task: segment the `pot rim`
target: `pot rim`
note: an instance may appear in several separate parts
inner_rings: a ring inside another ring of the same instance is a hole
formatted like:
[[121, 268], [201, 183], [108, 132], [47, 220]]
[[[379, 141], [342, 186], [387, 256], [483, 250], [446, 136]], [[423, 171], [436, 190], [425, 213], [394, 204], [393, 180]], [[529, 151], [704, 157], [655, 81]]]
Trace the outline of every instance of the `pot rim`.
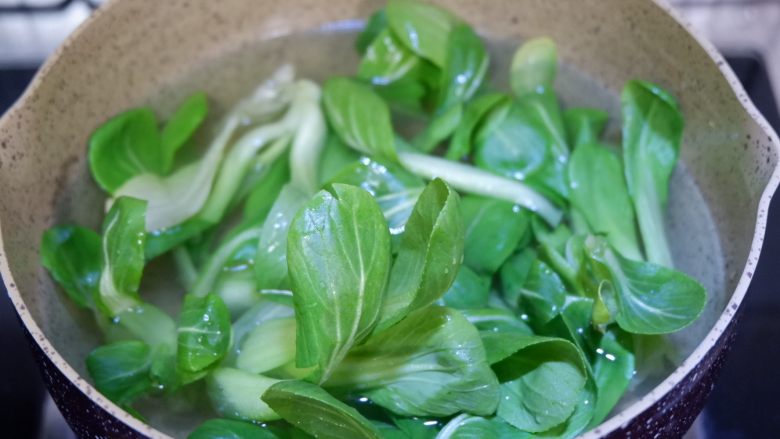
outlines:
[[[747, 261], [734, 291], [724, 310], [708, 333], [695, 349], [676, 369], [651, 391], [625, 409], [609, 418], [601, 424], [579, 437], [590, 439], [601, 437], [627, 425], [630, 421], [649, 408], [683, 380], [711, 349], [732, 320], [745, 296], [760, 255], [764, 237], [770, 201], [780, 181], [780, 163], [778, 161], [759, 200], [755, 229]], [[37, 324], [27, 308], [17, 287], [6, 256], [1, 224], [0, 225], [0, 272], [15, 309], [26, 329], [51, 362], [86, 396], [117, 419], [138, 432], [153, 438], [171, 438], [165, 434], [138, 419], [105, 397], [89, 382], [83, 378], [57, 351]], [[745, 111], [756, 124], [769, 136], [775, 155], [780, 156], [780, 139], [761, 113], [757, 110], [734, 73], [714, 46], [704, 38], [664, 0], [651, 0], [653, 4], [683, 27], [703, 49], [725, 78]], [[77, 27], [44, 63], [22, 95], [0, 119], [0, 129], [9, 124], [10, 119], [26, 105], [54, 65], [67, 55], [73, 45], [78, 43], [85, 28], [111, 14], [115, 4], [122, 0], [108, 0]]]

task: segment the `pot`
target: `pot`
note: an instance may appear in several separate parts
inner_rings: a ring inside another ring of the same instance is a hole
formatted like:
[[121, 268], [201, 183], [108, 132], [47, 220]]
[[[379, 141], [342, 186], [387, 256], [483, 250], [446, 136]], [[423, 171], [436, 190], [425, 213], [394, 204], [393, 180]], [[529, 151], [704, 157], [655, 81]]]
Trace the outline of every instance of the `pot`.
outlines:
[[[84, 358], [100, 342], [91, 315], [72, 306], [39, 264], [40, 234], [54, 223], [72, 222], [99, 227], [103, 197], [90, 178], [85, 158], [89, 133], [110, 116], [135, 105], [150, 105], [164, 117], [191, 91], [205, 90], [217, 114], [284, 61], [295, 64], [300, 75], [318, 80], [355, 71], [357, 59], [351, 44], [365, 17], [382, 3], [362, 0], [333, 0], [328, 2], [224, 0], [219, 2], [179, 0], [114, 0], [103, 6], [47, 61], [23, 96], [0, 121], [0, 231], [0, 271], [52, 395], [73, 430], [82, 437], [153, 437], [184, 436], [200, 419], [171, 410], [152, 410], [145, 424], [100, 395], [86, 377]], [[667, 7], [646, 0], [448, 0], [439, 2], [470, 22], [488, 41], [496, 72], [506, 71], [512, 49], [525, 38], [547, 35], [557, 42], [562, 65], [558, 89], [566, 104], [606, 107], [618, 121], [620, 90], [627, 79], [639, 78], [658, 83], [677, 96], [687, 120], [680, 164], [672, 180], [667, 226], [677, 267], [702, 281], [711, 295], [703, 318], [673, 338], [681, 355], [675, 369], [643, 383], [612, 417], [584, 437], [675, 437], [687, 431], [711, 390], [734, 335], [740, 307], [760, 253], [769, 202], [780, 178], [776, 168], [780, 146], [776, 135], [755, 108], [718, 52], [691, 32]], [[152, 265], [147, 271], [150, 300], [164, 305], [171, 286], [164, 264]], [[617, 137], [616, 122], [610, 132]]]

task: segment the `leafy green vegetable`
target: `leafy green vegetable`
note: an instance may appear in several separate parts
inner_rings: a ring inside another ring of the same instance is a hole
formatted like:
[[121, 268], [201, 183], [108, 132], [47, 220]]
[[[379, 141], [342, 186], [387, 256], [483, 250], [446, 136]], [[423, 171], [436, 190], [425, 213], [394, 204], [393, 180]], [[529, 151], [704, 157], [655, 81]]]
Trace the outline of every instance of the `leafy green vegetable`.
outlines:
[[92, 351], [87, 358], [86, 363], [88, 372], [94, 381], [97, 389], [113, 401], [120, 405], [130, 404], [137, 397], [150, 391], [154, 387], [150, 375], [150, 369], [152, 361], [151, 348], [142, 341], [131, 340], [133, 341], [122, 341], [99, 347]]
[[526, 310], [530, 317], [531, 322], [537, 325], [547, 323], [557, 315], [561, 310], [566, 300], [566, 289], [560, 277], [547, 265], [543, 262], [537, 259], [531, 266], [527, 276], [526, 283], [520, 293], [520, 303], [522, 308]]
[[147, 107], [142, 107], [124, 112], [114, 117], [99, 127], [92, 135], [89, 142], [89, 157], [90, 169], [95, 180], [106, 192], [113, 193], [132, 177], [142, 173], [149, 172], [156, 174], [164, 172], [164, 163], [156, 117], [153, 111]]
[[162, 162], [161, 166], [164, 173], [169, 172], [173, 163], [173, 159], [175, 154], [191, 137], [204, 121], [208, 111], [208, 103], [206, 95], [202, 92], [198, 92], [188, 97], [171, 116], [163, 128], [160, 138], [161, 158]]
[[407, 47], [418, 55], [430, 61], [439, 67], [444, 68], [447, 56], [449, 34], [456, 22], [450, 13], [436, 6], [414, 0], [389, 0], [385, 10], [389, 25], [393, 32]]
[[605, 111], [593, 108], [571, 108], [564, 111], [563, 117], [567, 132], [567, 140], [570, 146], [578, 147], [583, 144], [597, 142], [607, 123], [610, 115]]
[[297, 344], [296, 367], [319, 366], [311, 379], [320, 382], [325, 381], [350, 348], [367, 337], [377, 322], [384, 295], [384, 289], [390, 267], [390, 237], [387, 224], [377, 203], [369, 193], [357, 187], [334, 183], [329, 191], [319, 191], [293, 219], [288, 238], [288, 263], [292, 284], [297, 323]]
[[580, 394], [585, 385], [587, 377], [585, 364], [576, 346], [569, 342], [561, 339], [531, 336], [524, 338], [524, 342], [516, 354], [493, 366], [501, 383], [501, 396], [497, 411], [498, 416], [518, 429], [534, 433], [545, 431], [562, 423], [571, 416], [580, 400]]
[[529, 93], [541, 92], [552, 88], [557, 69], [557, 49], [555, 44], [550, 38], [543, 37], [532, 39], [524, 43], [515, 53], [512, 60], [510, 71], [510, 85], [517, 96], [523, 96]]
[[510, 310], [493, 308], [473, 309], [461, 311], [464, 315], [478, 330], [484, 346], [488, 363], [492, 365], [509, 357], [522, 347], [526, 336], [533, 335], [533, 331], [525, 322], [520, 320]]
[[443, 180], [437, 179], [430, 182], [420, 196], [408, 221], [401, 239], [399, 252], [391, 269], [387, 293], [383, 304], [379, 330], [383, 330], [398, 321], [410, 312], [434, 303], [450, 288], [456, 276], [463, 257], [463, 227], [460, 215], [459, 196]]
[[46, 231], [43, 235], [40, 248], [42, 264], [67, 294], [69, 298], [81, 307], [88, 308], [92, 305], [94, 296], [98, 294], [98, 285], [101, 269], [101, 237], [92, 230], [77, 226], [54, 226]]
[[454, 105], [464, 102], [471, 98], [482, 84], [489, 64], [489, 57], [481, 40], [469, 25], [457, 24], [451, 30], [448, 36], [446, 55], [441, 77], [440, 94], [438, 108], [443, 109], [448, 109]]
[[290, 226], [293, 218], [306, 202], [306, 196], [294, 186], [288, 185], [283, 187], [271, 209], [261, 231], [255, 262], [255, 270], [258, 286], [262, 288], [274, 289], [287, 287], [288, 283], [287, 243]]
[[138, 290], [145, 262], [144, 257], [144, 248], [146, 235], [144, 226], [146, 206], [145, 202], [131, 198], [123, 197], [116, 200], [104, 220], [102, 232], [101, 255], [102, 260], [98, 294], [95, 299], [98, 309], [106, 315], [112, 317], [139, 304], [140, 300]]
[[487, 307], [490, 285], [490, 277], [477, 274], [466, 266], [460, 266], [456, 277], [452, 285], [442, 298], [446, 306], [458, 309], [483, 308]]
[[543, 196], [530, 187], [511, 179], [500, 177], [472, 166], [422, 154], [404, 152], [399, 155], [400, 163], [408, 170], [424, 178], [440, 178], [448, 182], [453, 188], [467, 193], [500, 199], [514, 203], [536, 213], [549, 223], [554, 225], [558, 223], [562, 216], [561, 212]]
[[475, 98], [466, 104], [464, 112], [460, 122], [454, 132], [445, 157], [451, 160], [458, 160], [462, 159], [470, 154], [472, 150], [475, 134], [479, 129], [481, 123], [490, 112], [495, 108], [501, 105], [508, 103], [508, 97], [502, 94], [496, 93], [490, 93]]
[[357, 51], [360, 55], [364, 55], [373, 41], [375, 41], [380, 33], [387, 27], [387, 17], [383, 9], [379, 9], [369, 17], [364, 28], [358, 35], [356, 39], [355, 44]]
[[269, 429], [246, 422], [239, 421], [228, 419], [211, 419], [204, 422], [188, 436], [188, 439], [278, 439], [282, 436]]
[[189, 372], [198, 372], [211, 366], [224, 357], [228, 350], [231, 336], [230, 315], [228, 310], [223, 301], [218, 296], [211, 294], [201, 297], [189, 293], [185, 298], [180, 317], [177, 342], [178, 346], [177, 352], [178, 366], [183, 370]]
[[266, 390], [279, 381], [274, 379], [231, 368], [222, 367], [214, 370], [207, 377], [207, 390], [216, 411], [222, 416], [233, 419], [252, 421], [267, 421], [280, 418], [260, 397]]
[[332, 78], [325, 83], [323, 91], [323, 104], [328, 118], [333, 128], [342, 140], [351, 147], [363, 153], [394, 161], [396, 157], [395, 146], [390, 115], [387, 105], [369, 87], [347, 78]]
[[387, 28], [377, 34], [375, 38], [367, 48], [359, 66], [357, 76], [377, 85], [387, 85], [395, 82], [411, 74], [409, 73], [420, 66], [421, 59], [403, 45]]
[[628, 81], [621, 96], [623, 123], [623, 157], [627, 184], [635, 209], [639, 214], [637, 218], [641, 235], [648, 260], [653, 263], [671, 267], [672, 259], [664, 229], [664, 214], [668, 193], [669, 180], [677, 162], [684, 123], [676, 100], [668, 93], [655, 84], [639, 81]]
[[660, 334], [674, 332], [687, 326], [695, 320], [703, 310], [707, 297], [705, 290], [697, 281], [678, 271], [648, 262], [632, 261], [611, 250], [604, 242], [595, 237], [591, 237], [585, 242], [591, 262], [605, 275], [609, 283], [603, 286], [601, 293], [603, 298], [619, 326], [628, 332], [642, 334]]
[[314, 436], [320, 438], [345, 439], [353, 438], [357, 439], [369, 438], [378, 439], [382, 437], [373, 425], [353, 408], [333, 397], [320, 387], [306, 382], [298, 381], [284, 381], [273, 385], [262, 395], [262, 399], [288, 422]]
[[477, 439], [488, 438], [503, 439], [516, 438], [521, 439], [530, 438], [534, 435], [520, 431], [498, 418], [485, 418], [466, 414], [462, 414], [449, 421], [436, 437], [436, 439]]
[[597, 356], [593, 366], [593, 373], [598, 391], [598, 397], [595, 402], [593, 417], [590, 423], [591, 427], [597, 425], [603, 421], [618, 402], [626, 390], [635, 370], [635, 362], [634, 355], [620, 344], [612, 332], [606, 332], [602, 338], [596, 351]]
[[513, 255], [502, 265], [499, 273], [502, 289], [502, 295], [506, 302], [513, 308], [517, 308], [520, 302], [520, 298], [522, 294], [532, 267], [537, 259], [536, 253], [532, 250], [527, 248], [520, 252]]
[[341, 183], [359, 186], [372, 194], [378, 203], [388, 224], [391, 234], [396, 235], [402, 233], [420, 195], [425, 187], [424, 182], [414, 175], [395, 165], [374, 160], [363, 159], [346, 167], [332, 179], [330, 183]]
[[461, 208], [465, 225], [465, 242], [464, 263], [477, 272], [489, 275], [497, 271], [517, 247], [524, 235], [529, 232], [530, 224], [530, 216], [528, 212], [508, 202], [500, 200], [473, 196], [463, 197]]
[[241, 343], [240, 352], [237, 357], [236, 366], [240, 369], [254, 373], [263, 373], [282, 366], [295, 359], [295, 335], [296, 327], [294, 318], [270, 319], [258, 325], [248, 333]]
[[363, 344], [353, 349], [325, 384], [326, 388], [350, 390], [359, 394], [363, 394], [375, 403], [397, 414], [407, 416], [448, 416], [461, 411], [483, 415], [494, 413], [498, 400], [498, 387], [495, 376], [489, 367], [485, 357], [485, 351], [476, 329], [457, 311], [445, 307], [430, 306], [411, 313], [397, 324], [371, 337]]
[[577, 209], [586, 220], [591, 231], [605, 235], [608, 242], [625, 257], [636, 260], [641, 260], [642, 256], [636, 230], [634, 210], [627, 189], [620, 160], [613, 152], [602, 146], [595, 143], [586, 143], [578, 146], [571, 157], [568, 170], [571, 193], [570, 198], [573, 208]]

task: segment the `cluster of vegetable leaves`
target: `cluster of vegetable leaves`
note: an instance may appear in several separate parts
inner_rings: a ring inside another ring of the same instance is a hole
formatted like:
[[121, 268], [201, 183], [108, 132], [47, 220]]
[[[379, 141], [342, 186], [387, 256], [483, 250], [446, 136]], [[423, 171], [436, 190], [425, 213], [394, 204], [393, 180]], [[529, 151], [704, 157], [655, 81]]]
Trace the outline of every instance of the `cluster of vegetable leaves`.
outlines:
[[[152, 109], [138, 108], [119, 114], [96, 130], [89, 144], [89, 162], [94, 179], [110, 196], [101, 234], [76, 225], [54, 226], [42, 236], [42, 263], [75, 304], [93, 312], [107, 343], [90, 353], [86, 366], [99, 391], [128, 410], [141, 398], [154, 395], [170, 398], [204, 386], [219, 418], [207, 421], [189, 436], [195, 439], [293, 437], [359, 438], [572, 437], [603, 421], [626, 391], [635, 369], [634, 345], [647, 335], [672, 333], [692, 323], [703, 309], [707, 294], [695, 280], [673, 269], [663, 223], [669, 180], [679, 152], [683, 123], [675, 98], [654, 84], [631, 80], [622, 91], [623, 143], [620, 149], [599, 139], [609, 115], [593, 108], [561, 108], [553, 87], [558, 62], [554, 43], [545, 37], [528, 41], [518, 49], [511, 64], [511, 94], [492, 90], [486, 83], [490, 55], [471, 27], [445, 10], [414, 0], [393, 0], [372, 16], [356, 43], [362, 58], [355, 77], [333, 77], [322, 86], [294, 78], [291, 69], [284, 67], [220, 120], [199, 159], [191, 161], [209, 107], [204, 94], [190, 96], [161, 128]], [[148, 262], [170, 253], [184, 292], [177, 320], [141, 297], [142, 273]], [[394, 132], [398, 114], [425, 120], [425, 128], [408, 141]]]

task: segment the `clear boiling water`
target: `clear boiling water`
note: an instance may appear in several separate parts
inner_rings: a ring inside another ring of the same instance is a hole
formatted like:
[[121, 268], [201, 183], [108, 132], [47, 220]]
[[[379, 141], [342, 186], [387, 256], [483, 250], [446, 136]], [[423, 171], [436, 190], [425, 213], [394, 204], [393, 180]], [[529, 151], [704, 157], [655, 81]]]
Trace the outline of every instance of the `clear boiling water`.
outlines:
[[[169, 113], [191, 92], [202, 89], [210, 96], [212, 106], [211, 123], [232, 104], [248, 93], [263, 79], [284, 62], [295, 65], [299, 77], [305, 77], [319, 82], [333, 75], [351, 75], [356, 71], [358, 59], [353, 42], [360, 22], [344, 22], [325, 31], [284, 36], [208, 57], [195, 64], [189, 72], [161, 89], [148, 103], [163, 114]], [[710, 292], [710, 299], [703, 315], [695, 324], [668, 338], [651, 340], [649, 360], [639, 365], [633, 385], [619, 406], [625, 407], [660, 383], [698, 344], [716, 320], [726, 303], [724, 264], [715, 224], [704, 200], [692, 177], [682, 163], [673, 176], [669, 205], [667, 228], [677, 267], [698, 279]], [[612, 117], [607, 129], [606, 138], [617, 145], [619, 140], [619, 90], [609, 88], [563, 61], [555, 84], [564, 106], [592, 106], [607, 110]], [[183, 437], [202, 421], [214, 415], [202, 392], [196, 391], [172, 402], [150, 399], [143, 401], [138, 407], [150, 424], [173, 436]], [[181, 299], [181, 288], [172, 283], [173, 263], [164, 258], [150, 266], [145, 277], [144, 294], [153, 302], [175, 314]], [[490, 78], [496, 88], [506, 89], [509, 61], [519, 41], [487, 41], [491, 56]], [[704, 255], [708, 258], [706, 265], [696, 261]], [[200, 132], [207, 137], [208, 127]]]

